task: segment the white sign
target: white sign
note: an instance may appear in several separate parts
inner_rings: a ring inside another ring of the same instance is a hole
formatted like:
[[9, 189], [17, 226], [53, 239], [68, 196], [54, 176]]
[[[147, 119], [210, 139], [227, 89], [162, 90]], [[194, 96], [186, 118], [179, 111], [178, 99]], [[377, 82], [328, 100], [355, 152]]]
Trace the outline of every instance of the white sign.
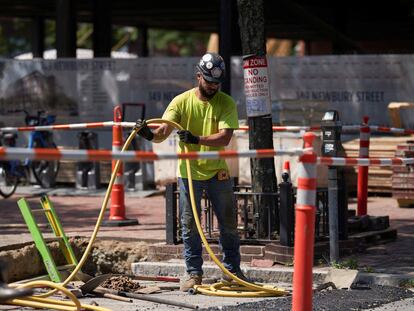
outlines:
[[244, 82], [244, 88], [246, 99], [246, 112], [248, 117], [253, 117], [267, 115], [271, 113], [270, 101], [269, 84], [267, 61], [265, 56], [254, 56], [243, 60]]
[[[270, 80], [270, 92], [273, 122], [277, 124], [278, 120], [278, 112], [289, 113], [289, 106], [291, 102], [310, 106], [315, 103], [325, 103], [324, 111], [331, 109], [338, 110], [343, 124], [359, 124], [365, 115], [370, 117], [369, 123], [378, 125], [391, 126], [391, 121], [387, 109], [389, 102], [414, 102], [414, 55], [329, 55], [327, 56], [282, 57], [268, 57], [268, 68]], [[232, 70], [231, 93], [240, 108], [247, 101], [244, 97], [244, 72], [241, 58], [233, 57], [232, 62]], [[406, 109], [401, 115], [403, 126], [407, 128], [414, 128], [414, 110]], [[239, 109], [239, 119], [245, 118], [243, 110]], [[302, 114], [305, 118], [306, 111]], [[294, 112], [299, 115], [300, 111]]]

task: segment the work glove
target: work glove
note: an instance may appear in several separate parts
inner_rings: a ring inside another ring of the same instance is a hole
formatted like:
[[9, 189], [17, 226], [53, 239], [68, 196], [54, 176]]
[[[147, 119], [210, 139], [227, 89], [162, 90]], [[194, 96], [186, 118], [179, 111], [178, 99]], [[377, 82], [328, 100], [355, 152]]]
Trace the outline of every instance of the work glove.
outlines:
[[145, 139], [149, 141], [152, 141], [154, 137], [154, 135], [146, 123], [145, 118], [144, 120], [138, 119], [135, 126], [140, 129], [137, 134]]
[[186, 130], [181, 130], [176, 133], [180, 136], [179, 137], [180, 141], [187, 144], [198, 144], [199, 142], [199, 137], [192, 134], [190, 131]]

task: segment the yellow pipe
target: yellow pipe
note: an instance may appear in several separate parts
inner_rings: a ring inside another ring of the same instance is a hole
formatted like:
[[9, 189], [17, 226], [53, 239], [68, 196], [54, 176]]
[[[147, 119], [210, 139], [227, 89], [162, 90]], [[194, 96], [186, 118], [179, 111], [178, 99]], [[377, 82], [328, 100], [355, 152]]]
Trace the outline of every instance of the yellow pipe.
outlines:
[[97, 311], [110, 311], [110, 309], [88, 305], [82, 305], [73, 293], [60, 284], [49, 281], [34, 281], [20, 285], [15, 287], [20, 288], [24, 288], [49, 287], [54, 289], [60, 291], [72, 301], [63, 301], [45, 298], [41, 298], [37, 296], [31, 296], [13, 299], [7, 301], [6, 304], [18, 305], [36, 308], [44, 308], [68, 311], [78, 310], [85, 309]]
[[[116, 178], [116, 175], [119, 169], [121, 162], [119, 159], [115, 165], [110, 180], [101, 208], [95, 227], [84, 253], [79, 261], [79, 263], [63, 283], [57, 283], [49, 282], [55, 285], [50, 287], [55, 288], [47, 293], [31, 296], [37, 298], [45, 298], [55, 293], [59, 290], [63, 291], [64, 287], [73, 279], [80, 270], [86, 261], [92, 248], [92, 246], [96, 238], [106, 210], [112, 188]], [[25, 299], [14, 299], [9, 301], [9, 303], [14, 304], [26, 303], [26, 306], [32, 306], [36, 308], [38, 302], [23, 300]], [[128, 148], [139, 129], [135, 127], [127, 139], [122, 149], [123, 152]], [[10, 284], [11, 287], [30, 287], [30, 283], [33, 287], [38, 286], [44, 286], [43, 281], [34, 281], [23, 285], [15, 283]], [[103, 311], [110, 311], [110, 309], [94, 307], [94, 306], [85, 305], [84, 308], [92, 310]], [[80, 305], [79, 301], [74, 297], [74, 305]], [[50, 308], [50, 306], [45, 300], [44, 304], [46, 308]], [[81, 310], [76, 306], [75, 309], [71, 308], [65, 310]], [[60, 308], [59, 306], [61, 302], [56, 300], [56, 306]]]
[[[247, 282], [239, 278], [226, 269], [224, 266], [216, 256], [210, 247], [208, 242], [204, 234], [201, 226], [199, 217], [197, 212], [193, 186], [190, 165], [190, 160], [186, 159], [186, 165], [188, 180], [191, 204], [194, 217], [196, 225], [202, 241], [210, 257], [224, 273], [230, 277], [239, 284], [247, 288], [258, 292], [253, 294], [257, 297], [263, 297], [264, 295], [269, 296], [281, 296], [287, 293], [285, 290], [275, 287], [268, 287], [257, 284]], [[153, 123], [163, 122], [168, 124], [176, 128], [176, 129], [183, 130], [182, 126], [174, 122], [168, 120], [158, 119], [153, 119], [148, 121], [148, 124]], [[205, 294], [209, 294], [213, 295], [214, 292], [208, 290], [209, 286], [204, 288], [205, 287], [194, 286], [195, 290], [201, 292]], [[230, 293], [229, 292], [227, 297], [235, 297]], [[187, 146], [184, 147], [185, 152], [188, 152]], [[223, 296], [227, 296], [225, 292], [220, 295]]]
[[[105, 311], [110, 309], [85, 305], [80, 305], [79, 301], [65, 287], [76, 275], [80, 270], [86, 261], [88, 257], [100, 228], [109, 200], [112, 188], [121, 163], [118, 159], [114, 167], [95, 227], [87, 247], [78, 264], [64, 282], [60, 283], [56, 283], [45, 281], [35, 281], [22, 285], [14, 283], [10, 286], [26, 287], [47, 286], [54, 289], [44, 294], [32, 296], [27, 299], [12, 299], [7, 303], [16, 304], [24, 303], [28, 306], [42, 305], [46, 308], [51, 308], [51, 304], [60, 310], [80, 310], [81, 307], [92, 310]], [[203, 285], [194, 287], [195, 291], [208, 295], [232, 297], [257, 297], [278, 296], [287, 295], [286, 291], [280, 288], [252, 283], [247, 282], [239, 278], [226, 269], [211, 249], [203, 232], [202, 229], [196, 207], [190, 167], [190, 160], [186, 159], [186, 167], [188, 174], [190, 198], [194, 217], [199, 234], [206, 249], [211, 258], [218, 266], [222, 271], [242, 287], [229, 287], [227, 282], [221, 282], [217, 283], [212, 286]], [[57, 301], [45, 298], [55, 293], [58, 289], [72, 299], [73, 305], [68, 305], [68, 302]], [[152, 119], [147, 121], [148, 124], [155, 123], [165, 123], [182, 131], [183, 129], [180, 125], [172, 121], [160, 119]], [[126, 151], [140, 129], [141, 128], [135, 127], [124, 144], [121, 151]], [[185, 152], [188, 152], [187, 146], [184, 147]], [[47, 285], [43, 282], [49, 283]]]

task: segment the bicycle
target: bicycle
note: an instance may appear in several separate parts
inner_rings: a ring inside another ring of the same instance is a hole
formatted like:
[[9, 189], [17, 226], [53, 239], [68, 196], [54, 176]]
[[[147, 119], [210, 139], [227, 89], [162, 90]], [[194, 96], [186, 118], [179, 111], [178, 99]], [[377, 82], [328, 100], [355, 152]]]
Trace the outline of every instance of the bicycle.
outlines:
[[[33, 161], [26, 159], [23, 163], [18, 160], [2, 161], [0, 164], [0, 195], [6, 198], [11, 196], [15, 191], [19, 182], [23, 177], [27, 180], [30, 180], [30, 169], [36, 181], [43, 188], [52, 188], [55, 184], [60, 164], [58, 160], [47, 160]], [[53, 134], [48, 131], [32, 131], [29, 136], [28, 148], [58, 148], [53, 140]], [[31, 115], [25, 110], [15, 110], [10, 112], [25, 112], [25, 122], [27, 126], [51, 125], [55, 122], [55, 115], [45, 115], [45, 111], [38, 111], [36, 115]], [[1, 133], [0, 138], [1, 144], [10, 147], [16, 147], [17, 134], [13, 133]]]

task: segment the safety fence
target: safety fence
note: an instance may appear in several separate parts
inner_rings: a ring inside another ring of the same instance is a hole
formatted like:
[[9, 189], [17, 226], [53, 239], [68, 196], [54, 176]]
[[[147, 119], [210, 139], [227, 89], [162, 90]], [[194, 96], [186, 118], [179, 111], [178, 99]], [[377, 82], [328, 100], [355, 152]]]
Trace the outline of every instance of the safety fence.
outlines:
[[144, 162], [160, 160], [185, 159], [195, 160], [194, 159], [246, 158], [270, 158], [275, 156], [284, 155], [298, 156], [307, 150], [298, 148], [274, 150], [276, 149], [264, 149], [240, 151], [233, 150], [198, 152], [174, 153], [176, 152], [161, 152], [157, 153], [148, 151], [137, 151], [83, 150], [56, 149], [40, 148], [0, 147], [0, 160], [7, 160], [16, 159], [20, 160], [28, 158], [32, 160], [57, 160], [92, 161], [102, 161], [119, 160], [127, 162]]
[[93, 151], [42, 149], [12, 148], [0, 147], [0, 160], [23, 159], [27, 157], [38, 160], [42, 159], [46, 160], [63, 159], [96, 161], [107, 160], [138, 161], [149, 161], [171, 159], [212, 159], [234, 157], [273, 157], [279, 155], [299, 155], [299, 161], [295, 213], [294, 261], [295, 265], [293, 284], [293, 310], [300, 310], [299, 306], [312, 306], [312, 282], [313, 248], [315, 237], [314, 231], [306, 228], [315, 228], [317, 194], [316, 179], [317, 165], [341, 166], [400, 166], [414, 164], [414, 158], [386, 158], [382, 159], [368, 158], [322, 157], [317, 157], [312, 148], [313, 141], [315, 135], [307, 132], [304, 136], [304, 149], [284, 150], [257, 150], [241, 151], [199, 152], [181, 153], [177, 154], [169, 153], [140, 152], [130, 151], [121, 152], [116, 150], [110, 151], [97, 150]]
[[[69, 130], [93, 129], [102, 128], [111, 128], [114, 126], [120, 126], [124, 128], [132, 128], [137, 124], [134, 122], [108, 121], [104, 121], [102, 122], [79, 123], [69, 124], [64, 124], [41, 126], [8, 127], [1, 127], [0, 132], [16, 132], [39, 131]], [[409, 135], [414, 134], [414, 129], [397, 128], [374, 125], [369, 125], [370, 132], [377, 132], [401, 135]], [[315, 131], [313, 132], [321, 131], [321, 126], [272, 126], [272, 130], [275, 132], [304, 132]], [[358, 131], [366, 125], [363, 124], [359, 125], [343, 125], [341, 130], [348, 132]], [[238, 130], [243, 131], [249, 131], [249, 126], [240, 125]], [[149, 124], [149, 128], [157, 128], [160, 124]]]
[[[256, 158], [273, 157], [283, 155], [299, 156], [298, 168], [297, 189], [289, 188], [289, 181], [285, 178], [279, 186], [280, 190], [278, 194], [254, 193], [246, 189], [237, 188], [235, 192], [238, 201], [249, 202], [253, 196], [272, 195], [279, 202], [288, 201], [287, 208], [279, 206], [280, 221], [290, 221], [290, 230], [280, 230], [280, 241], [290, 244], [294, 238], [294, 249], [293, 310], [298, 310], [305, 306], [312, 306], [312, 274], [314, 243], [320, 236], [328, 233], [326, 216], [327, 212], [327, 189], [317, 189], [316, 172], [317, 165], [323, 165], [331, 167], [346, 166], [358, 166], [362, 177], [358, 182], [358, 215], [366, 215], [367, 177], [366, 168], [370, 166], [404, 166], [414, 164], [414, 158], [369, 158], [369, 143], [370, 133], [376, 131], [397, 134], [414, 134], [414, 130], [402, 129], [368, 125], [368, 118], [364, 118], [361, 125], [347, 125], [341, 126], [341, 131], [360, 131], [360, 158], [353, 158], [330, 156], [318, 157], [312, 148], [314, 134], [308, 133], [303, 134], [304, 148], [284, 150], [275, 150], [271, 149], [240, 151], [229, 150], [214, 152], [158, 153], [143, 151], [120, 151], [123, 144], [122, 135], [122, 127], [135, 127], [135, 122], [121, 122], [120, 109], [116, 107], [114, 111], [114, 121], [45, 126], [13, 127], [0, 128], [0, 132], [37, 131], [84, 129], [107, 127], [113, 127], [113, 146], [112, 151], [104, 150], [79, 150], [37, 149], [0, 147], [0, 160], [4, 162], [16, 159], [47, 160], [103, 161], [142, 162], [177, 159], [207, 159], [252, 157]], [[117, 176], [112, 194], [110, 215], [108, 223], [118, 225], [136, 224], [129, 221], [125, 216], [124, 194], [122, 172], [122, 168]], [[254, 230], [259, 231], [258, 212], [254, 210], [249, 211], [246, 207], [249, 203], [242, 203], [241, 213], [243, 224], [243, 236], [246, 240], [251, 238]], [[273, 131], [288, 131], [299, 132], [324, 130], [322, 127], [284, 126], [274, 126]], [[207, 201], [204, 211], [205, 229], [210, 237], [213, 238], [214, 221]], [[177, 231], [177, 224], [167, 225], [167, 241], [169, 232]], [[255, 223], [256, 228], [252, 231], [248, 224]], [[269, 226], [267, 240], [272, 239]], [[248, 130], [247, 126], [241, 126], [239, 130]], [[293, 223], [296, 228], [293, 236]], [[167, 208], [167, 220], [170, 215]], [[151, 123], [151, 127], [158, 126]], [[267, 218], [271, 218], [270, 211]], [[311, 231], [307, 228], [316, 228]]]

